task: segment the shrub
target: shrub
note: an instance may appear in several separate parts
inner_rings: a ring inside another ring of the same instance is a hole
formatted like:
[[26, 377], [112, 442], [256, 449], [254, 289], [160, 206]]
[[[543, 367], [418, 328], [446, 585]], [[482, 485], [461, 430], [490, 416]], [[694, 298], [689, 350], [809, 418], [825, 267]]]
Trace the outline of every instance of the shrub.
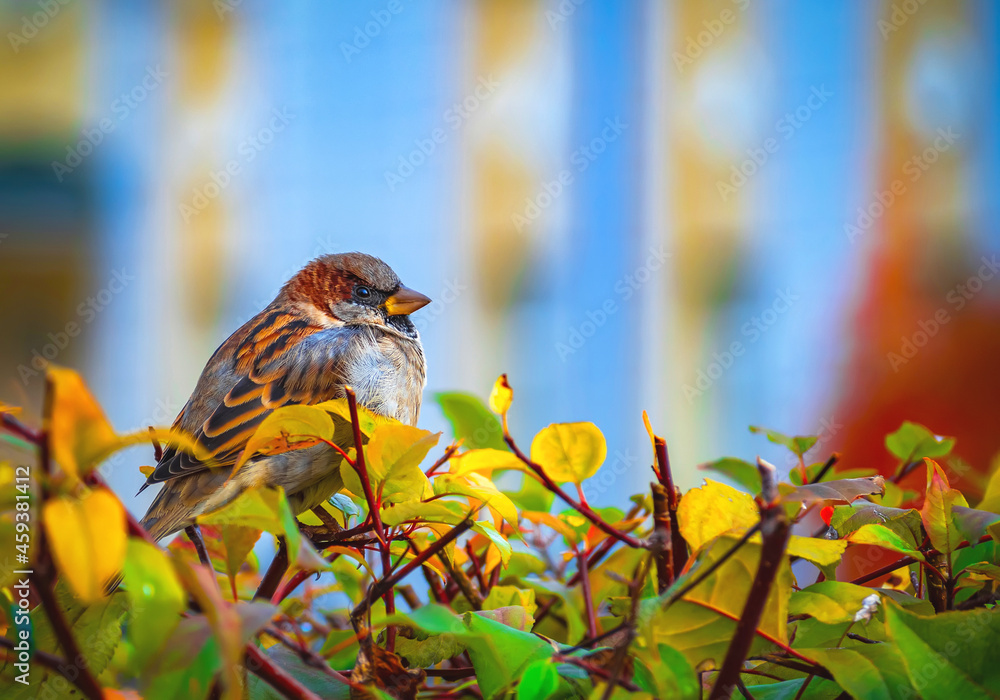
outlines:
[[[555, 424], [539, 432], [526, 453], [506, 426], [514, 395], [502, 376], [486, 405], [465, 394], [438, 396], [457, 440], [439, 451], [439, 436], [371, 414], [349, 397], [313, 406], [278, 409], [259, 427], [243, 457], [293, 450], [324, 442], [338, 447], [344, 488], [319, 508], [295, 517], [283, 492], [267, 487], [247, 492], [162, 549], [154, 543], [105, 484], [96, 467], [119, 448], [145, 440], [195, 450], [187, 437], [159, 429], [140, 435], [117, 436], [76, 373], [55, 368], [49, 372], [43, 429], [31, 429], [0, 404], [5, 440], [34, 454], [30, 465], [0, 467], [5, 595], [4, 698], [86, 697], [201, 698], [433, 697], [516, 698], [644, 696], [666, 698], [903, 698], [1000, 697], [1000, 666], [992, 661], [1000, 642], [1000, 617], [993, 609], [1000, 572], [1000, 478], [995, 473], [978, 508], [971, 508], [941, 465], [955, 442], [907, 422], [885, 442], [900, 464], [893, 476], [837, 471], [837, 455], [811, 465], [806, 458], [818, 438], [759, 431], [790, 450], [796, 462], [788, 483], [778, 483], [773, 465], [728, 458], [704, 466], [745, 490], [711, 477], [682, 496], [674, 486], [665, 442], [650, 429], [651, 488], [616, 507], [593, 508], [582, 485], [600, 469], [607, 452], [601, 431], [591, 423]], [[277, 554], [263, 571], [253, 549], [265, 531], [277, 539]], [[908, 494], [896, 484], [918, 468], [927, 474], [925, 494]]]

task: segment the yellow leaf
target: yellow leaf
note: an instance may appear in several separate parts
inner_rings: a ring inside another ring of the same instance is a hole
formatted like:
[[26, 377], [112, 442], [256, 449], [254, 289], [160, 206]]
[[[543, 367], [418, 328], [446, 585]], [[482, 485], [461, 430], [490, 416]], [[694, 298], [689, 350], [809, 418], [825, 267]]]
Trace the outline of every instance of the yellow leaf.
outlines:
[[522, 514], [525, 519], [537, 525], [545, 525], [564, 537], [568, 542], [579, 542], [581, 538], [569, 525], [562, 520], [548, 513], [535, 511], [525, 511]]
[[15, 415], [21, 412], [21, 408], [13, 406], [7, 404], [0, 400], [0, 413], [6, 413], [11, 415]]
[[91, 491], [79, 499], [68, 496], [48, 501], [43, 508], [43, 521], [47, 538], [60, 572], [66, 577], [77, 596], [84, 602], [93, 603], [104, 597], [104, 585], [120, 570], [124, 561], [127, 543], [125, 510], [117, 498], [104, 488]]
[[984, 496], [981, 502], [977, 505], [977, 509], [996, 513], [1000, 513], [1000, 453], [993, 458], [990, 466], [992, 474], [985, 490]]
[[681, 499], [677, 514], [682, 535], [695, 552], [706, 543], [725, 533], [738, 528], [744, 531], [755, 525], [759, 519], [758, 509], [752, 497], [745, 493], [725, 484], [707, 479], [704, 486], [690, 490]]
[[606, 458], [607, 448], [603, 434], [593, 423], [583, 422], [551, 425], [539, 432], [532, 443], [531, 452], [532, 461], [542, 465], [549, 476], [558, 483], [572, 482], [579, 484], [596, 473]]
[[492, 411], [498, 414], [502, 415], [507, 413], [512, 402], [513, 394], [506, 374], [502, 374], [496, 381], [489, 398], [489, 406]]
[[115, 448], [117, 437], [102, 410], [87, 388], [80, 375], [73, 370], [52, 366], [47, 373], [51, 393], [48, 399], [46, 426], [51, 443], [52, 456], [67, 474], [78, 478], [84, 476], [97, 461]]
[[[400, 423], [381, 425], [375, 429], [364, 452], [373, 490], [377, 493], [381, 491], [384, 501], [395, 502], [419, 499], [431, 491], [429, 480], [418, 467], [430, 450], [440, 439], [440, 433], [433, 433]], [[352, 473], [345, 482], [353, 492], [356, 484], [360, 489], [360, 483]]]
[[335, 430], [334, 423], [328, 412], [318, 406], [300, 405], [291, 405], [279, 408], [267, 416], [249, 439], [245, 448], [233, 469], [233, 475], [256, 453], [273, 454], [307, 447], [320, 443], [320, 439], [332, 441]]
[[450, 474], [443, 474], [434, 479], [433, 485], [434, 495], [452, 494], [463, 495], [479, 500], [509, 523], [516, 529], [518, 524], [518, 515], [516, 507], [509, 497], [498, 490], [492, 481], [476, 473], [469, 473], [464, 478], [454, 476]]
[[[378, 426], [388, 424], [395, 424], [399, 422], [394, 419], [373, 413], [360, 404], [357, 408], [360, 428], [363, 435], [370, 436]], [[348, 402], [346, 398], [339, 398], [316, 404], [314, 408], [320, 409], [337, 416], [350, 424], [350, 411]]]
[[368, 573], [373, 580], [377, 579], [375, 574], [362, 554], [356, 550], [341, 546], [332, 546], [324, 549], [324, 553], [329, 553], [334, 552], [354, 559], [360, 563]]
[[149, 444], [152, 439], [193, 455], [207, 464], [211, 464], [206, 451], [189, 436], [169, 429], [140, 430], [126, 435], [117, 435], [107, 420], [103, 411], [89, 391], [79, 374], [72, 370], [51, 366], [48, 373], [51, 389], [45, 424], [49, 434], [53, 458], [67, 474], [75, 478], [83, 477], [114, 452], [128, 446], [139, 444]]
[[945, 473], [938, 463], [931, 459], [924, 458], [927, 469], [927, 483], [925, 500], [921, 510], [921, 518], [932, 545], [939, 552], [950, 554], [964, 538], [953, 521], [952, 508], [956, 506], [968, 507], [966, 500], [959, 490], [951, 488]]
[[143, 475], [147, 477], [154, 472], [154, 467], [146, 465], [148, 466], [140, 466], [140, 471]]
[[450, 459], [450, 473], [456, 476], [463, 476], [473, 472], [490, 474], [493, 470], [503, 469], [510, 469], [522, 471], [526, 471], [526, 467], [512, 452], [491, 448], [484, 448], [467, 451]]

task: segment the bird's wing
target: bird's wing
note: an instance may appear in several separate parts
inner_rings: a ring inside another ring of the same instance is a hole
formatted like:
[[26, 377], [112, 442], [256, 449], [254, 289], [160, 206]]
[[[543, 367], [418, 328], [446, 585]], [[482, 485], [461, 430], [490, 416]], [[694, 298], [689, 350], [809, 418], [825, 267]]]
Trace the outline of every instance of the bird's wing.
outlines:
[[344, 366], [348, 361], [352, 342], [364, 330], [354, 327], [321, 328], [279, 310], [263, 314], [258, 323], [251, 322], [245, 333], [236, 335], [229, 341], [238, 345], [233, 353], [220, 353], [235, 358], [229, 371], [216, 373], [224, 377], [219, 392], [228, 390], [203, 421], [190, 416], [192, 405], [190, 400], [174, 426], [195, 423], [187, 427], [209, 456], [204, 461], [172, 447], [166, 451], [143, 487], [201, 471], [205, 468], [233, 466], [261, 421], [276, 408], [291, 404], [314, 404], [334, 398], [343, 387]]

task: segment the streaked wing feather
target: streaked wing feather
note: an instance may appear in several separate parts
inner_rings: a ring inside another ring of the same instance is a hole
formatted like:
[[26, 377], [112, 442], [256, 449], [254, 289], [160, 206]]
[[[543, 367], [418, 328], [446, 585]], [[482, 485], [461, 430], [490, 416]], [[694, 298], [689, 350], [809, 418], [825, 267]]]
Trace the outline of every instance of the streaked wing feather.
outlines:
[[[331, 329], [323, 329], [281, 312], [274, 311], [265, 313], [240, 344], [235, 354], [235, 384], [195, 433], [195, 438], [209, 453], [212, 467], [233, 466], [257, 428], [275, 408], [292, 404], [314, 404], [334, 398], [342, 391], [345, 360], [349, 343], [361, 330], [347, 326]], [[186, 453], [179, 453], [172, 448], [167, 450], [147, 481], [148, 485], [195, 473], [207, 468], [206, 463]]]

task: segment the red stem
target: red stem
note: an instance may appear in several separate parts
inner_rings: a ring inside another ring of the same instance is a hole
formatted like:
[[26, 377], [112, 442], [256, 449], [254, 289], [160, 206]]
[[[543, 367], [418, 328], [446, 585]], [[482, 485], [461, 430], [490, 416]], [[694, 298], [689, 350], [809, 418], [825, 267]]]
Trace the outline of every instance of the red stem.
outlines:
[[[363, 447], [363, 443], [358, 412], [356, 394], [349, 386], [345, 391], [348, 402], [354, 437], [356, 456], [355, 468], [361, 481], [369, 511], [379, 540], [380, 556], [384, 582], [388, 576], [391, 568], [391, 558], [389, 546], [380, 516], [380, 503], [373, 493], [369, 476], [367, 471]], [[383, 594], [387, 614], [391, 615], [395, 613], [394, 593], [390, 585]], [[386, 648], [390, 651], [394, 651], [395, 633], [395, 627], [390, 625], [387, 630], [387, 639]]]
[[757, 460], [762, 479], [761, 526], [762, 541], [758, 567], [742, 613], [738, 619], [734, 633], [709, 700], [720, 700], [730, 698], [757, 632], [771, 588], [782, 563], [790, 533], [790, 525], [785, 515], [784, 506], [780, 503], [774, 478], [774, 467]]
[[297, 680], [282, 668], [276, 664], [251, 642], [246, 648], [246, 667], [270, 685], [284, 696], [290, 700], [322, 700], [319, 696], [299, 684]]
[[646, 549], [645, 544], [612, 526], [605, 521], [587, 505], [576, 501], [570, 496], [547, 475], [543, 467], [532, 461], [519, 449], [511, 436], [505, 432], [504, 438], [506, 443], [518, 459], [527, 466], [546, 488], [558, 496], [571, 507], [585, 517], [599, 529], [633, 548]]
[[577, 550], [577, 555], [580, 578], [581, 588], [583, 596], [588, 630], [588, 637], [591, 638], [597, 637], [598, 633], [593, 602], [587, 559], [587, 552]]
[[667, 492], [672, 558], [672, 569], [675, 576], [685, 568], [688, 559], [687, 544], [681, 533], [677, 514], [679, 503], [678, 493], [673, 480], [671, 467], [666, 442], [662, 437], [654, 436], [654, 445], [657, 464], [659, 468], [657, 474], [660, 482]]

